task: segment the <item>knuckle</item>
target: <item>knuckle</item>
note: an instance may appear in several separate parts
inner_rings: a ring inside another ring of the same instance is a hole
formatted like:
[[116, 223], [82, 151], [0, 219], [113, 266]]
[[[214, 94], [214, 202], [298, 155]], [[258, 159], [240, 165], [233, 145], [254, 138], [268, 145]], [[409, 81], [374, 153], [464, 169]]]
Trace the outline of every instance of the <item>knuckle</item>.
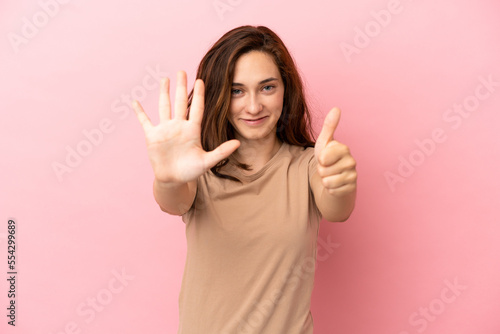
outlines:
[[351, 174], [349, 178], [352, 183], [355, 183], [357, 180], [357, 172], [356, 174], [355, 172]]
[[327, 178], [322, 178], [322, 183], [324, 187], [328, 188], [329, 186], [329, 180], [328, 182]]
[[328, 189], [328, 193], [331, 195], [339, 195], [340, 191], [337, 189]]
[[325, 167], [322, 167], [324, 166], [318, 164], [317, 169], [318, 174], [323, 177], [324, 175], [325, 177]]
[[343, 144], [342, 143], [340, 149], [343, 154], [346, 155], [350, 154], [350, 150], [347, 145]]
[[349, 160], [348, 164], [348, 168], [353, 169], [355, 169], [357, 165], [357, 162], [351, 157]]

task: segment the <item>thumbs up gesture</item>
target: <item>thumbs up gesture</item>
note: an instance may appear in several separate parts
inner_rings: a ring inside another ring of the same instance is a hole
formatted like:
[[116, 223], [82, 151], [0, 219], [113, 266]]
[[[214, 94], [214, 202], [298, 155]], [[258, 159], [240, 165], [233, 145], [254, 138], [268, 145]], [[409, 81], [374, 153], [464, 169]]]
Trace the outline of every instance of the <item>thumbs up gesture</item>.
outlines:
[[335, 197], [341, 197], [353, 193], [356, 189], [357, 175], [356, 168], [356, 162], [350, 153], [349, 147], [335, 140], [333, 136], [339, 122], [341, 113], [339, 108], [333, 108], [326, 116], [322, 129], [316, 141], [314, 150], [317, 163], [317, 171], [325, 190], [331, 195]]

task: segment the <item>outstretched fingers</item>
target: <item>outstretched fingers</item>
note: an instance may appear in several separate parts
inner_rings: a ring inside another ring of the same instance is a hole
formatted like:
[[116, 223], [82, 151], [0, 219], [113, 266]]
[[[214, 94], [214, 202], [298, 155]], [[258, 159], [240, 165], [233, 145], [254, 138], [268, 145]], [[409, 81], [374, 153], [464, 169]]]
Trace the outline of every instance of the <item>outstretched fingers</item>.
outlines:
[[169, 94], [170, 82], [169, 78], [163, 78], [161, 81], [160, 93], [159, 100], [159, 110], [160, 122], [163, 122], [171, 119], [171, 105], [170, 98]]
[[176, 98], [175, 101], [175, 119], [182, 120], [186, 120], [187, 110], [188, 99], [187, 92], [187, 77], [186, 72], [180, 70], [177, 74]]
[[205, 154], [204, 159], [205, 168], [211, 168], [224, 159], [230, 156], [241, 144], [239, 140], [233, 139], [223, 143], [213, 150]]
[[189, 113], [189, 120], [199, 125], [201, 125], [203, 115], [204, 107], [204, 82], [200, 79], [196, 79], [194, 86], [194, 91]]
[[142, 126], [145, 133], [147, 133], [152, 126], [152, 124], [149, 118], [144, 111], [142, 107], [138, 101], [134, 100], [132, 103], [132, 106], [135, 112], [138, 119]]

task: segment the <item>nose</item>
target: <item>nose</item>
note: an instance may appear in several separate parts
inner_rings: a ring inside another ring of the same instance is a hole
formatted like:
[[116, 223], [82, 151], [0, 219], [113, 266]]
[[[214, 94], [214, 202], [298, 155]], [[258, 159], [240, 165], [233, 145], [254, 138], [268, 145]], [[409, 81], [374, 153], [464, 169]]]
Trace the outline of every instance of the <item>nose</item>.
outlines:
[[255, 115], [259, 113], [262, 109], [262, 105], [260, 100], [257, 94], [254, 93], [249, 95], [247, 103], [247, 112], [253, 115]]

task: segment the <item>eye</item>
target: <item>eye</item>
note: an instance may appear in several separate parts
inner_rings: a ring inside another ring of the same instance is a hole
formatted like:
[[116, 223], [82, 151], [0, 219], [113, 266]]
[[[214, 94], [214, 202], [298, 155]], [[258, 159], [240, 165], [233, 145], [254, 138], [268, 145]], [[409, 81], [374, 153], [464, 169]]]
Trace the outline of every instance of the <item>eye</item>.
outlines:
[[266, 85], [268, 86], [264, 86], [263, 89], [265, 91], [270, 91], [274, 89], [276, 87], [272, 85]]
[[232, 95], [236, 95], [241, 94], [242, 91], [239, 89], [232, 89], [231, 92]]

